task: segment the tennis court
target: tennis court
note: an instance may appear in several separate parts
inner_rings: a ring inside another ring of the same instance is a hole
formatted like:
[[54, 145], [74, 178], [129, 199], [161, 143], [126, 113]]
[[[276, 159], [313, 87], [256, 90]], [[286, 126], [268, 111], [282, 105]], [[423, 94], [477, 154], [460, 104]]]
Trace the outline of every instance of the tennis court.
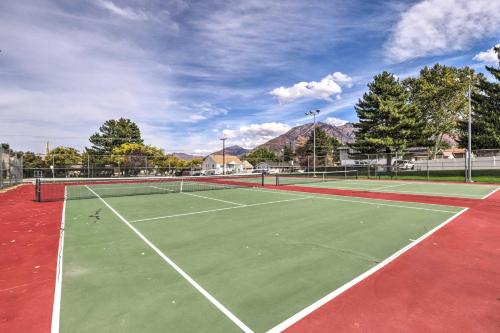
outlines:
[[463, 208], [293, 192], [238, 186], [227, 186], [228, 182], [204, 184], [189, 182], [161, 184], [139, 182], [125, 183], [101, 182], [66, 186], [64, 224], [56, 291], [53, 325], [59, 325], [60, 331], [99, 331], [142, 332], [152, 331], [177, 332], [252, 332], [279, 331], [334, 297], [367, 275], [383, 266], [462, 212]]
[[385, 181], [358, 179], [354, 180], [346, 179], [348, 180], [327, 181], [321, 182], [307, 183], [307, 186], [338, 189], [355, 190], [379, 192], [385, 192], [407, 194], [418, 194], [430, 196], [438, 196], [483, 199], [495, 191], [500, 187], [493, 185], [459, 184], [428, 182], [394, 181]]
[[496, 185], [434, 182], [424, 181], [390, 181], [361, 178], [356, 170], [345, 171], [292, 173], [285, 173], [269, 175], [264, 175], [263, 184], [268, 185], [296, 185], [312, 187], [379, 192], [386, 193], [415, 194], [430, 196], [437, 196], [482, 199], [484, 199], [500, 188]]

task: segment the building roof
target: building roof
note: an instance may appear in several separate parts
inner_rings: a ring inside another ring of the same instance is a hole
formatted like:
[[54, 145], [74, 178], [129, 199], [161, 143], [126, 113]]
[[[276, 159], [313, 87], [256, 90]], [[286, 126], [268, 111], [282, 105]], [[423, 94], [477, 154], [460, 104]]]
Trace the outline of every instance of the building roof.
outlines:
[[246, 160], [245, 159], [242, 163], [245, 168], [253, 168], [253, 165]]
[[[231, 163], [238, 164], [243, 164], [241, 160], [238, 157], [230, 155], [225, 155], [225, 163], [227, 164]], [[223, 164], [223, 155], [210, 155], [206, 158], [211, 158], [218, 164]]]
[[441, 151], [439, 152], [441, 153], [445, 156], [451, 156], [455, 154], [465, 154], [465, 149], [463, 148], [449, 148]]

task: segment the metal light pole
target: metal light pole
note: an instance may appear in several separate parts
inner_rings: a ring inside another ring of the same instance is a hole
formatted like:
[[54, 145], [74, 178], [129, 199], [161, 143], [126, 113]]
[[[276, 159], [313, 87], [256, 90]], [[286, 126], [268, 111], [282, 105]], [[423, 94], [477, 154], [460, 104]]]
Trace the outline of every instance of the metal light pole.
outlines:
[[469, 82], [468, 89], [468, 141], [468, 165], [467, 182], [473, 182], [472, 177], [472, 136], [471, 138], [472, 133], [471, 126], [472, 122], [471, 95], [471, 85]]
[[320, 111], [321, 110], [317, 109], [313, 111], [306, 112], [305, 115], [313, 116], [313, 173], [315, 177], [316, 175], [316, 130], [316, 123], [315, 119], [316, 115], [320, 113]]
[[222, 150], [223, 160], [223, 175], [225, 175], [225, 163], [226, 165], [225, 160], [225, 140], [228, 138], [224, 137], [220, 139], [222, 142], [223, 146]]

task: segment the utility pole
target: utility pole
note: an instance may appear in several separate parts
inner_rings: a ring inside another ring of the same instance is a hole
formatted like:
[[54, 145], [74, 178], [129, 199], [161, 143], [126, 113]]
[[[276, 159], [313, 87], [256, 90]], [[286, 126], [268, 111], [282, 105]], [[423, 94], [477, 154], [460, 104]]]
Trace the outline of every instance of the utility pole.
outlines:
[[472, 133], [471, 126], [472, 121], [471, 96], [471, 85], [469, 82], [468, 89], [468, 157], [467, 182], [473, 182], [472, 177], [472, 136], [471, 138]]
[[319, 111], [321, 110], [317, 109], [313, 111], [306, 112], [305, 115], [313, 116], [313, 170], [314, 178], [316, 175], [316, 122], [315, 117], [321, 112]]
[[225, 175], [225, 169], [226, 165], [225, 158], [225, 140], [228, 138], [224, 137], [220, 139], [222, 141], [223, 149], [222, 147], [223, 163], [223, 175]]

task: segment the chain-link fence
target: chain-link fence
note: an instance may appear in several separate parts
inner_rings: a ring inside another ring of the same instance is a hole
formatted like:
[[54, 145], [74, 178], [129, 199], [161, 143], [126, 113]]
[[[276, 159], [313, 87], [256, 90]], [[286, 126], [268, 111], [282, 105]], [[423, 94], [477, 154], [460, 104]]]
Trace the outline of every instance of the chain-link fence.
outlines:
[[[368, 178], [410, 179], [427, 180], [453, 180], [457, 181], [466, 179], [467, 161], [468, 154], [465, 149], [457, 148], [443, 149], [437, 153], [433, 154], [425, 150], [412, 150], [403, 152], [386, 154], [364, 154], [350, 153], [340, 162], [344, 168], [355, 168], [359, 170], [361, 175]], [[500, 150], [476, 150], [472, 152], [471, 159], [471, 172], [473, 180], [491, 182], [500, 182]]]
[[201, 165], [195, 164], [188, 161], [180, 161], [169, 156], [120, 155], [56, 154], [33, 154], [29, 156], [25, 156], [25, 160], [23, 173], [25, 178], [83, 178], [149, 176], [179, 176], [196, 175], [201, 173]]
[[15, 185], [21, 183], [23, 179], [23, 160], [21, 156], [11, 155], [9, 150], [0, 147], [0, 189]]
[[[436, 181], [440, 180], [461, 181], [466, 180], [467, 158], [466, 149], [456, 148], [445, 149], [433, 154], [425, 149], [415, 149], [402, 152], [370, 154], [358, 154], [348, 147], [343, 147], [327, 156], [316, 156], [315, 160], [312, 156], [294, 156], [293, 160], [288, 161], [278, 158], [274, 160], [252, 160], [254, 167], [260, 170], [274, 172], [305, 172], [342, 171], [357, 170], [360, 178], [429, 180]], [[500, 183], [500, 149], [496, 150], [476, 150], [472, 152], [471, 160], [472, 178], [476, 181], [493, 182]]]
[[[248, 163], [239, 169], [248, 172], [264, 172], [273, 173], [286, 172], [339, 171], [358, 170], [360, 178], [401, 179], [436, 180], [444, 180], [463, 181], [466, 176], [466, 150], [458, 148], [446, 149], [433, 154], [424, 149], [416, 149], [403, 152], [371, 154], [358, 154], [346, 146], [326, 156], [297, 156], [289, 157], [279, 156], [273, 159], [240, 158], [242, 163]], [[25, 154], [23, 174], [25, 178], [81, 178], [147, 176], [194, 176], [218, 171], [212, 168], [206, 169], [205, 163], [181, 161], [170, 156], [109, 155], [69, 155], [53, 154], [43, 155], [39, 154], [29, 156]], [[500, 149], [498, 150], [474, 150], [471, 157], [472, 177], [476, 181], [500, 182]], [[226, 164], [226, 173], [234, 173], [234, 165]], [[14, 172], [10, 170], [9, 177], [13, 179]], [[12, 157], [9, 157], [9, 165], [13, 165]], [[7, 178], [5, 170], [2, 177]]]

